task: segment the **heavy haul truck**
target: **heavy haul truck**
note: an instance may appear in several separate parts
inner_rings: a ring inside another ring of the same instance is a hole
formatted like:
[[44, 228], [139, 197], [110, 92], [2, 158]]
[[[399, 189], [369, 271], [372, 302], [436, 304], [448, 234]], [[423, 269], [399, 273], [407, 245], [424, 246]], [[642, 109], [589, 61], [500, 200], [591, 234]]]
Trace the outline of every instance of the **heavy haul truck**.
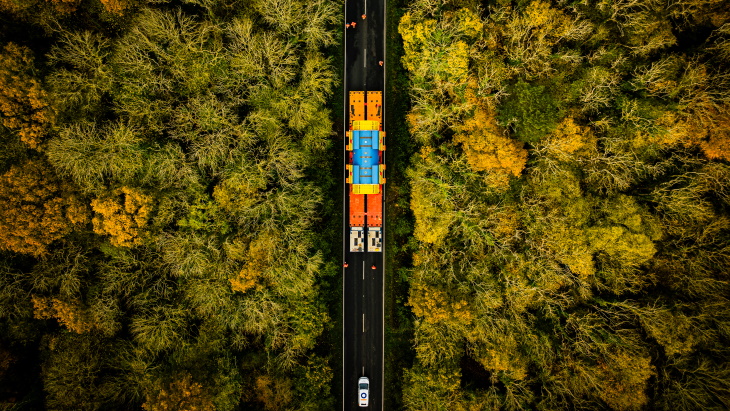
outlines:
[[349, 200], [350, 252], [382, 252], [382, 197], [385, 167], [382, 154], [385, 149], [385, 135], [382, 124], [382, 91], [350, 91], [349, 96], [349, 129], [347, 133], [347, 179]]

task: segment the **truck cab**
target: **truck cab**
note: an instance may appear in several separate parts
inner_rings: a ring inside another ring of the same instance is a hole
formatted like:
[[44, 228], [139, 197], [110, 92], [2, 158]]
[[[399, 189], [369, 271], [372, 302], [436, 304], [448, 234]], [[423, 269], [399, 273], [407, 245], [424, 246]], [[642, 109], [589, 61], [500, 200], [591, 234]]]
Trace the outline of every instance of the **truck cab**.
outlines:
[[364, 228], [362, 227], [350, 227], [350, 252], [364, 252], [365, 242], [366, 242]]
[[382, 231], [381, 227], [368, 227], [367, 240], [368, 242], [367, 247], [369, 252], [382, 252]]

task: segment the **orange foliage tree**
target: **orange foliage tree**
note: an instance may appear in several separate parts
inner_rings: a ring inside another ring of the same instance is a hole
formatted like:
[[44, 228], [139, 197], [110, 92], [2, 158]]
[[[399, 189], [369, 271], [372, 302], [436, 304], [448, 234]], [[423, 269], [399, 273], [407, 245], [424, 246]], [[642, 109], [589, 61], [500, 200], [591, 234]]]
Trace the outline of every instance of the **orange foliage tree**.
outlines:
[[29, 49], [9, 42], [0, 53], [0, 109], [3, 125], [18, 132], [22, 141], [32, 148], [37, 149], [52, 123], [54, 117], [48, 101], [48, 95], [34, 75], [33, 55]]
[[236, 277], [230, 278], [231, 288], [235, 291], [239, 291], [244, 293], [251, 289], [261, 289], [265, 284], [263, 273], [273, 261], [274, 256], [272, 252], [276, 246], [276, 237], [266, 233], [262, 233], [255, 239], [250, 242], [248, 252], [244, 258], [247, 260], [245, 265]]
[[47, 319], [54, 318], [58, 320], [59, 324], [66, 327], [70, 331], [80, 334], [90, 331], [95, 328], [95, 326], [87, 310], [83, 307], [81, 301], [67, 302], [54, 298], [33, 296], [32, 300], [34, 307], [34, 317], [38, 319]]
[[0, 177], [0, 248], [7, 250], [39, 256], [46, 254], [49, 244], [69, 233], [74, 227], [88, 222], [88, 212], [86, 206], [71, 193], [71, 188], [56, 179], [53, 171], [42, 163], [35, 161], [31, 161], [19, 166], [13, 167]]
[[176, 380], [161, 387], [158, 392], [147, 394], [145, 403], [142, 404], [142, 408], [146, 411], [213, 411], [216, 409], [212, 400], [201, 383], [194, 381], [192, 376], [188, 372], [182, 375], [178, 375]]
[[277, 378], [267, 374], [257, 377], [255, 384], [257, 400], [261, 402], [266, 410], [274, 410], [285, 409], [292, 403], [293, 397], [292, 381], [287, 378]]
[[[704, 114], [697, 116], [692, 121], [690, 129], [695, 142], [709, 159], [730, 161], [730, 104], [724, 104], [717, 107], [713, 106], [709, 108], [704, 108]], [[695, 111], [702, 109], [698, 107]]]
[[91, 203], [92, 208], [98, 214], [93, 218], [94, 232], [101, 235], [111, 235], [110, 240], [113, 246], [126, 247], [141, 244], [143, 237], [143, 229], [147, 224], [152, 208], [152, 198], [136, 189], [127, 187], [123, 187], [114, 191], [112, 197], [94, 199]]
[[127, 1], [121, 0], [100, 0], [103, 5], [108, 12], [120, 15], [127, 9], [128, 5]]

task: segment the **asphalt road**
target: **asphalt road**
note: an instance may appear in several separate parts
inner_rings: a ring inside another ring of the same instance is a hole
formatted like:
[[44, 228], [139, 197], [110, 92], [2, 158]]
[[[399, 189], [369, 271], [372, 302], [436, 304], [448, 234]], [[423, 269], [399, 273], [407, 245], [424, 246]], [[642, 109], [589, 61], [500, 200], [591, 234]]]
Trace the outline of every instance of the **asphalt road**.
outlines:
[[[345, 186], [344, 212], [343, 259], [349, 266], [343, 269], [343, 379], [342, 398], [343, 410], [359, 410], [357, 392], [357, 381], [362, 375], [370, 379], [370, 403], [368, 409], [383, 410], [383, 382], [384, 322], [383, 315], [384, 281], [384, 253], [349, 253], [348, 190]], [[345, 116], [347, 116], [347, 100], [349, 91], [384, 91], [384, 67], [379, 65], [379, 61], [385, 61], [385, 11], [384, 0], [345, 0], [345, 23], [357, 22], [356, 27], [345, 30]], [[388, 239], [383, 231], [384, 244]], [[346, 117], [345, 125], [349, 124]], [[343, 163], [343, 177], [345, 168]]]

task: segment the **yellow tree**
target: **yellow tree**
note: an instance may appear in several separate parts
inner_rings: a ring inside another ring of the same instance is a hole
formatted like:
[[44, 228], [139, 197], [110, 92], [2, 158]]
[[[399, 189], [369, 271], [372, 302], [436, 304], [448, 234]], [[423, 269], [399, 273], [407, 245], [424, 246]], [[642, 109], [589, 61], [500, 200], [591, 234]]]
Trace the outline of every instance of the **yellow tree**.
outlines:
[[146, 411], [215, 411], [216, 408], [209, 394], [201, 383], [195, 381], [189, 373], [177, 374], [175, 380], [167, 384], [160, 384], [155, 392], [148, 393], [142, 407]]
[[92, 208], [97, 213], [93, 219], [94, 231], [98, 234], [111, 236], [110, 241], [114, 246], [126, 247], [141, 244], [143, 240], [144, 229], [147, 224], [152, 208], [153, 202], [151, 197], [134, 188], [123, 187], [114, 191], [112, 197], [94, 199], [91, 203]]
[[527, 160], [527, 150], [523, 148], [523, 143], [509, 138], [498, 125], [493, 111], [485, 107], [477, 106], [473, 117], [464, 121], [463, 126], [459, 127], [459, 133], [455, 137], [455, 141], [461, 143], [470, 166], [476, 171], [490, 171], [515, 176], [519, 176], [525, 167]]
[[446, 291], [434, 286], [429, 285], [421, 281], [414, 282], [410, 290], [410, 295], [408, 304], [412, 307], [415, 315], [424, 318], [425, 321], [431, 323], [443, 323], [454, 326], [456, 325], [465, 327], [469, 326], [473, 318], [472, 310], [467, 301], [463, 298], [456, 297], [453, 291]]
[[551, 6], [550, 2], [536, 0], [529, 3], [522, 12], [507, 7], [501, 8], [487, 28], [488, 42], [500, 51], [510, 61], [521, 62], [512, 69], [519, 73], [526, 75], [528, 79], [549, 74], [553, 69], [551, 65], [553, 61], [552, 57], [558, 44], [567, 40], [580, 40], [590, 35], [593, 26], [585, 20], [581, 20], [570, 16], [557, 8]]
[[232, 256], [233, 258], [237, 257], [246, 261], [244, 266], [238, 274], [234, 277], [229, 279], [232, 290], [244, 293], [252, 289], [261, 290], [266, 284], [264, 273], [274, 261], [274, 255], [277, 245], [277, 236], [273, 233], [264, 232], [250, 242], [247, 252], [239, 253], [239, 256]]
[[581, 126], [576, 123], [572, 117], [566, 117], [556, 128], [556, 130], [546, 139], [544, 147], [546, 151], [559, 159], [566, 159], [575, 156], [584, 156], [596, 151], [596, 144], [597, 140], [588, 127]]
[[71, 187], [58, 181], [54, 172], [44, 164], [36, 161], [30, 161], [20, 166], [15, 166], [0, 177], [0, 249], [9, 250], [38, 256], [46, 254], [48, 246], [54, 241], [69, 233], [74, 227], [88, 223], [88, 211], [86, 206], [72, 194]]
[[447, 191], [451, 183], [440, 178], [431, 178], [428, 171], [434, 171], [443, 167], [436, 158], [433, 148], [426, 146], [421, 149], [420, 158], [416, 163], [416, 167], [408, 171], [412, 186], [410, 207], [413, 212], [416, 221], [414, 235], [419, 241], [438, 244], [447, 236], [450, 227], [455, 218], [454, 202]]
[[54, 117], [48, 101], [48, 95], [42, 87], [40, 82], [34, 75], [34, 61], [31, 51], [27, 48], [9, 42], [0, 52], [0, 109], [3, 125], [18, 132], [22, 141], [32, 148], [37, 149], [53, 122]]

